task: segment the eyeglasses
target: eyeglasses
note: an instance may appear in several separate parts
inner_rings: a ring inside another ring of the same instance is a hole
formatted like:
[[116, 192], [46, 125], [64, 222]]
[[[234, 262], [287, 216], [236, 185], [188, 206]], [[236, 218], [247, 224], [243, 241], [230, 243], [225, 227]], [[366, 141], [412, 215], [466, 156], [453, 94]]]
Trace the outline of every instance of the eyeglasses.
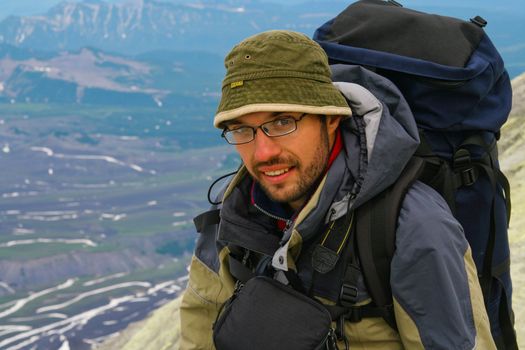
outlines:
[[245, 126], [235, 127], [232, 129], [225, 128], [221, 135], [229, 144], [236, 145], [248, 143], [254, 140], [256, 132], [259, 128], [269, 137], [280, 137], [292, 133], [297, 130], [297, 123], [309, 114], [303, 113], [296, 119], [291, 116], [284, 116], [262, 124], [256, 127]]

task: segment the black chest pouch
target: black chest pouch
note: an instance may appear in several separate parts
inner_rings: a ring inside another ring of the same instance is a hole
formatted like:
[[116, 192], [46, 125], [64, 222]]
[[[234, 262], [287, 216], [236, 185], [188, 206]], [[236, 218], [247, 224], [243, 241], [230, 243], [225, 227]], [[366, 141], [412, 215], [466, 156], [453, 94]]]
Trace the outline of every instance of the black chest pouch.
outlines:
[[226, 302], [213, 327], [213, 339], [217, 350], [262, 350], [275, 349], [298, 350], [315, 350], [319, 349], [336, 350], [337, 346], [330, 314], [321, 303], [269, 277], [259, 276], [248, 280], [243, 286], [241, 283], [231, 298]]

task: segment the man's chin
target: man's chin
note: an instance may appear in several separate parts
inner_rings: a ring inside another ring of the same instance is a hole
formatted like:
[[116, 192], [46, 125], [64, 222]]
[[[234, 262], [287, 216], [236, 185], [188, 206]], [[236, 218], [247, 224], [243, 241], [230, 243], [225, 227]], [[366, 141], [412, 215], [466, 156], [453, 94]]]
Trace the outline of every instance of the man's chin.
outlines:
[[285, 203], [289, 203], [297, 200], [302, 196], [298, 196], [295, 189], [287, 188], [289, 186], [280, 186], [282, 185], [277, 186], [273, 185], [271, 186], [263, 185], [262, 187], [267, 196], [274, 202]]

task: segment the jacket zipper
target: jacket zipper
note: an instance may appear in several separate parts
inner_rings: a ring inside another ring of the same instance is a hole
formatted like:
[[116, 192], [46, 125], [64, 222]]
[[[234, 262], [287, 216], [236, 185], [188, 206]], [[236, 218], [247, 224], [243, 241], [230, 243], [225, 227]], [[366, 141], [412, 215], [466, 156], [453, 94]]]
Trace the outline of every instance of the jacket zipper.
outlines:
[[292, 220], [286, 219], [283, 218], [270, 213], [267, 211], [263, 209], [255, 203], [253, 205], [261, 212], [269, 217], [274, 219], [277, 220], [284, 221], [286, 224], [284, 231], [285, 232], [290, 228], [293, 222]]

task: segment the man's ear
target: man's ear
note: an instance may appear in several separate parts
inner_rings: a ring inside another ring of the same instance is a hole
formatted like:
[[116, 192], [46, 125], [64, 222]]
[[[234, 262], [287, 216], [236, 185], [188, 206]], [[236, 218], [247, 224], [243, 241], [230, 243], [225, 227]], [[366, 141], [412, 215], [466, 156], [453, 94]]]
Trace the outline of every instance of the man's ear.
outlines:
[[334, 133], [337, 129], [342, 119], [342, 116], [338, 115], [327, 115], [326, 118], [327, 130], [330, 135]]

